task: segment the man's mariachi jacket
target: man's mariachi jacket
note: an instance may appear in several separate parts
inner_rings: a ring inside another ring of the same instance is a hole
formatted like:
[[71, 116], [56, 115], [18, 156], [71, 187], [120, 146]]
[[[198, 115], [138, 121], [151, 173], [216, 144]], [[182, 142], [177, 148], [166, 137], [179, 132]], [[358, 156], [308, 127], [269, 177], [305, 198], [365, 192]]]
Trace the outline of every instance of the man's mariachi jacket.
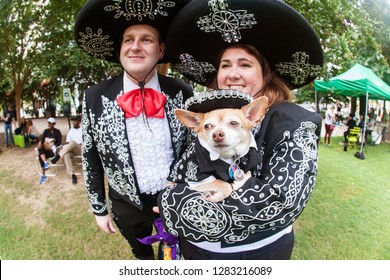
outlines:
[[[143, 205], [141, 200], [127, 136], [125, 115], [115, 99], [123, 93], [123, 74], [96, 85], [87, 90], [84, 96], [83, 103], [82, 125], [83, 133], [83, 170], [87, 193], [92, 210], [95, 215], [108, 215], [108, 203], [104, 185], [106, 176], [110, 192], [142, 210]], [[162, 93], [166, 96], [165, 110], [171, 134], [172, 146], [175, 160], [180, 157], [186, 146], [188, 131], [175, 117], [173, 109], [184, 108], [184, 101], [192, 95], [192, 90], [189, 85], [179, 80], [159, 75], [159, 81]]]

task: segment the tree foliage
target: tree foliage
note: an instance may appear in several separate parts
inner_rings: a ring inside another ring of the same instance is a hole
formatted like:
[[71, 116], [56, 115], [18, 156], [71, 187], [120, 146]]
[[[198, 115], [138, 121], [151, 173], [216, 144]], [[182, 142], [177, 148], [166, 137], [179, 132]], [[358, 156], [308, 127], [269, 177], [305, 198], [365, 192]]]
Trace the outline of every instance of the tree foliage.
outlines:
[[[317, 32], [323, 47], [325, 60], [324, 67], [320, 77], [326, 80], [347, 70], [357, 62], [372, 69], [375, 73], [386, 81], [389, 70], [390, 58], [389, 53], [390, 39], [389, 35], [390, 19], [390, 8], [388, 0], [359, 0], [355, 1], [343, 0], [322, 1], [310, 0], [289, 0], [284, 2], [286, 2], [302, 14], [310, 23]], [[297, 96], [301, 101], [314, 99], [313, 85], [309, 85], [297, 93], [302, 93], [302, 96]], [[332, 99], [328, 94], [323, 94], [326, 99]]]

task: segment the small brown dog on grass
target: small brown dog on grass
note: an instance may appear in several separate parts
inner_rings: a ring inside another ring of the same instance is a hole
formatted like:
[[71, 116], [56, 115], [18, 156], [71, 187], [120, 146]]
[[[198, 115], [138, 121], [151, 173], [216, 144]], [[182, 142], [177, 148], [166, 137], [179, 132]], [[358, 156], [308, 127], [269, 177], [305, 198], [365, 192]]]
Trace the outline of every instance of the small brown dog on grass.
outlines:
[[[221, 201], [230, 196], [233, 190], [238, 190], [251, 175], [250, 170], [245, 173], [240, 167], [238, 163], [241, 157], [245, 156], [248, 152], [250, 148], [250, 144], [254, 141], [250, 130], [257, 125], [262, 119], [266, 112], [268, 105], [268, 98], [262, 96], [241, 107], [241, 109], [235, 108], [231, 104], [226, 108], [220, 108], [206, 112], [194, 112], [189, 110], [179, 109], [175, 109], [175, 114], [178, 120], [188, 128], [197, 133], [199, 142], [204, 146], [208, 147], [210, 154], [219, 155], [219, 158], [230, 165], [226, 172], [233, 181], [229, 186], [224, 179], [212, 176], [205, 180], [191, 184], [190, 179], [187, 180], [191, 189], [201, 192], [204, 198], [209, 201], [216, 202]], [[216, 107], [224, 106], [220, 104]], [[202, 163], [206, 165], [212, 163]], [[233, 100], [235, 95], [233, 94]]]

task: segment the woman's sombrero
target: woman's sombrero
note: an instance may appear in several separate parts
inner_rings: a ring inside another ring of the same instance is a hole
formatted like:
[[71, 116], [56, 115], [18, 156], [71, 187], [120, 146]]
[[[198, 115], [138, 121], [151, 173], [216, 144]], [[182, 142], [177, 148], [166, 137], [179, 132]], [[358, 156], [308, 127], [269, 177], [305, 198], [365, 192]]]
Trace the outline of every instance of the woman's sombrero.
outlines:
[[[119, 62], [118, 58], [120, 47], [120, 40], [123, 33], [126, 28], [132, 25], [139, 24], [144, 24], [152, 26], [157, 29], [164, 40], [169, 26], [173, 18], [181, 8], [190, 2], [190, 0], [89, 0], [80, 11], [75, 22], [74, 33], [76, 42], [84, 52], [96, 58], [113, 62]], [[160, 62], [167, 62], [168, 60], [165, 55]]]
[[218, 70], [218, 61], [221, 51], [228, 46], [236, 43], [253, 45], [269, 62], [273, 70], [293, 88], [298, 88], [312, 82], [321, 71], [323, 63], [323, 52], [318, 36], [306, 19], [290, 6], [280, 1], [274, 0], [195, 0], [184, 7], [177, 15], [172, 22], [167, 35], [167, 52], [174, 67], [183, 75], [193, 81], [202, 85], [209, 86], [215, 78]]

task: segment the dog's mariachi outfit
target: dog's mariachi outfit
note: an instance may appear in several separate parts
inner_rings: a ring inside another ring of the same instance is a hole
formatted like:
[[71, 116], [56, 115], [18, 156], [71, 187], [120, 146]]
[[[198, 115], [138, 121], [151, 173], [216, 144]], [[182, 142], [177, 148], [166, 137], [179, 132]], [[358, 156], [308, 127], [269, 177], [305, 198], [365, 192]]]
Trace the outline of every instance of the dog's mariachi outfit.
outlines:
[[[188, 183], [193, 186], [202, 184], [216, 178], [226, 182], [233, 183], [235, 179], [239, 181], [243, 173], [253, 169], [261, 159], [257, 152], [257, 146], [251, 134], [251, 140], [249, 146], [249, 151], [245, 154], [239, 155], [235, 155], [230, 158], [221, 159], [220, 154], [215, 151], [203, 140], [197, 137], [190, 145], [180, 161], [178, 161], [172, 170], [168, 179], [173, 182], [178, 183]], [[211, 110], [228, 108], [239, 109], [248, 104], [254, 99], [251, 96], [243, 92], [236, 90], [215, 90], [210, 92], [198, 93], [187, 100], [185, 106], [187, 110], [199, 113], [205, 113]]]
[[171, 174], [172, 181], [180, 182], [175, 186], [167, 188], [161, 196], [160, 205], [161, 213], [168, 231], [173, 234], [183, 236], [191, 241], [198, 242], [204, 241], [221, 242], [221, 246], [236, 246], [257, 241], [272, 235], [289, 227], [304, 209], [311, 194], [317, 172], [317, 146], [321, 128], [321, 119], [319, 115], [308, 111], [294, 104], [282, 103], [270, 108], [263, 120], [254, 130], [254, 136], [258, 150], [251, 148], [252, 158], [259, 161], [255, 164], [251, 160], [250, 169], [253, 176], [238, 190], [233, 192], [230, 197], [219, 203], [208, 202], [197, 192], [191, 191], [183, 180], [200, 181], [204, 178], [205, 174], [219, 174], [222, 178], [215, 178], [229, 181], [228, 163], [220, 164], [221, 160], [212, 162], [207, 151], [196, 142], [191, 146], [183, 156], [182, 161], [177, 164]]
[[[170, 233], [179, 236], [184, 245], [192, 251], [202, 252], [193, 258], [251, 258], [244, 252], [253, 252], [253, 258], [261, 258], [261, 248], [270, 247], [284, 236], [291, 235], [293, 223], [302, 212], [311, 196], [317, 173], [318, 147], [322, 121], [319, 114], [311, 112], [293, 103], [283, 102], [271, 106], [262, 120], [252, 131], [257, 147], [256, 153], [259, 159], [256, 165], [250, 169], [252, 175], [243, 186], [221, 202], [209, 202], [198, 192], [191, 190], [181, 177], [182, 170], [188, 178], [184, 180], [195, 180], [204, 166], [193, 156], [197, 149], [197, 143], [183, 156], [187, 166], [176, 165], [176, 169], [171, 174], [178, 183], [164, 190], [159, 197], [159, 210], [166, 228]], [[167, 51], [176, 69], [190, 79], [206, 86], [212, 86], [216, 76], [221, 52], [228, 46], [234, 44], [251, 44], [266, 58], [274, 73], [280, 77], [292, 88], [299, 88], [313, 81], [321, 70], [323, 62], [322, 47], [315, 32], [307, 21], [295, 10], [281, 1], [269, 0], [201, 0], [192, 2], [180, 11], [172, 23], [167, 39]], [[190, 33], [187, 40], [176, 40]], [[210, 46], [205, 52], [204, 45]], [[290, 258], [289, 254], [280, 258]]]

